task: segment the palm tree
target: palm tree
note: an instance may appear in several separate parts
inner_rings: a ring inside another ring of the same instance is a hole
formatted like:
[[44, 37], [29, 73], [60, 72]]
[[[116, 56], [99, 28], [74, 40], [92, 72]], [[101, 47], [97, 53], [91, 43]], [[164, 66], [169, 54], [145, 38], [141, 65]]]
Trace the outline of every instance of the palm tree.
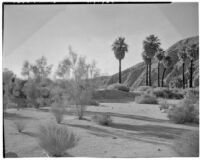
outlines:
[[125, 40], [125, 38], [119, 37], [119, 38], [115, 40], [115, 41], [112, 45], [112, 49], [114, 52], [115, 56], [119, 61], [119, 83], [121, 83], [121, 61], [125, 56], [125, 52], [128, 52], [128, 45], [124, 42]]
[[148, 81], [149, 83], [148, 78], [148, 68], [150, 67], [148, 67], [150, 63], [150, 60], [147, 56], [145, 51], [143, 52], [142, 53], [142, 57], [146, 65], [146, 86], [150, 85], [149, 84]]
[[189, 87], [192, 88], [193, 86], [193, 82], [192, 84], [193, 80], [193, 63], [196, 58], [197, 60], [199, 55], [198, 52], [199, 54], [199, 49], [197, 44], [194, 44], [190, 46], [187, 51], [187, 56], [189, 57], [190, 61], [190, 80]]
[[184, 76], [185, 68], [185, 62], [187, 59], [187, 50], [186, 46], [183, 46], [180, 52], [178, 52], [178, 56], [180, 61], [182, 62], [182, 84], [183, 82], [182, 86], [184, 90], [185, 87], [185, 74]]
[[164, 84], [164, 78], [166, 70], [172, 66], [172, 58], [169, 56], [165, 56], [167, 57], [163, 57], [162, 63], [164, 67], [164, 68], [162, 76], [162, 81], [161, 85], [163, 88]]
[[163, 59], [164, 55], [164, 53], [163, 49], [159, 48], [157, 52], [156, 53], [156, 57], [158, 61], [158, 79], [157, 77], [158, 81], [158, 87], [160, 87], [160, 64]]
[[155, 35], [151, 35], [147, 37], [146, 38], [143, 42], [143, 46], [144, 50], [146, 53], [146, 54], [150, 61], [149, 68], [149, 86], [151, 86], [151, 60], [155, 55], [155, 54], [157, 51], [160, 45], [160, 40]]

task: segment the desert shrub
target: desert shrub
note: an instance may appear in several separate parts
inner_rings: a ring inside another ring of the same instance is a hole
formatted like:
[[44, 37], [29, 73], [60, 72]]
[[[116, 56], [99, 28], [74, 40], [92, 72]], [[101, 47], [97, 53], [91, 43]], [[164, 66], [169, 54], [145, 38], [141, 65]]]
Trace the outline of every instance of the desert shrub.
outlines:
[[134, 91], [144, 91], [151, 90], [153, 88], [149, 86], [140, 86]]
[[56, 102], [52, 104], [51, 108], [51, 112], [54, 116], [57, 122], [57, 123], [61, 123], [63, 119], [65, 110], [62, 102]]
[[116, 83], [114, 84], [113, 84], [107, 87], [109, 89], [114, 90], [112, 89], [124, 91], [126, 92], [129, 92], [130, 89], [125, 85], [123, 84]]
[[195, 87], [199, 87], [199, 76], [195, 78], [194, 81], [194, 85]]
[[14, 124], [16, 129], [19, 133], [23, 132], [26, 126], [26, 124], [22, 121], [18, 121], [20, 120], [14, 122]]
[[199, 90], [197, 89], [189, 89], [186, 91], [185, 98], [186, 99], [191, 101], [191, 103], [195, 103], [194, 104], [198, 102], [199, 100]]
[[181, 155], [179, 156], [186, 157], [198, 157], [199, 155], [199, 132], [197, 131], [189, 131], [191, 132], [187, 132], [183, 134], [175, 141], [175, 146], [174, 144], [175, 150]]
[[99, 106], [99, 103], [95, 100], [92, 99], [90, 100], [88, 105], [97, 106]]
[[154, 90], [152, 91], [155, 96], [160, 98], [175, 99], [182, 99], [184, 96], [182, 93], [178, 92], [175, 90], [171, 90], [167, 88], [154, 88], [156, 89], [152, 89]]
[[103, 114], [101, 115], [94, 115], [92, 118], [92, 120], [96, 123], [100, 124], [101, 125], [107, 125], [107, 126], [111, 124], [112, 122], [111, 116], [107, 114]]
[[176, 78], [172, 78], [172, 79], [169, 83], [169, 87], [172, 88], [182, 88], [182, 78], [178, 77], [174, 77]]
[[157, 99], [153, 94], [149, 93], [144, 93], [139, 96], [135, 97], [135, 99], [136, 103], [143, 104], [158, 104], [158, 100]]
[[192, 104], [190, 100], [185, 99], [183, 100], [178, 104], [177, 105], [173, 105], [173, 107], [169, 109], [168, 114], [168, 118], [172, 121], [176, 123], [178, 123], [182, 124], [187, 122], [192, 123], [199, 123], [199, 112], [197, 104]]
[[162, 112], [162, 109], [165, 113], [170, 107], [170, 104], [169, 104], [165, 101], [159, 105], [161, 106], [159, 107]]
[[64, 156], [66, 150], [67, 150], [74, 147], [77, 143], [78, 142], [78, 138], [67, 128], [63, 126], [56, 124], [47, 124], [49, 125], [40, 126], [38, 135], [39, 145], [46, 151], [49, 156], [54, 157], [59, 157]]

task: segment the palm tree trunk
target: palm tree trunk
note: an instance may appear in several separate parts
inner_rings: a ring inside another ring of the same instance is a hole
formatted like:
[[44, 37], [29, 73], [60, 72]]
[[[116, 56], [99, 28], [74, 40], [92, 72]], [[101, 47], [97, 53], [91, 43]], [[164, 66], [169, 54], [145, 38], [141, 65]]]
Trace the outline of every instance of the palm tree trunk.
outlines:
[[194, 87], [192, 86], [193, 84], [192, 85], [193, 79], [193, 60], [191, 60], [190, 65], [190, 88]]
[[183, 66], [182, 73], [182, 79], [183, 83], [182, 86], [183, 84], [183, 89], [185, 89], [185, 78], [184, 73], [185, 63], [183, 61], [182, 68]]
[[149, 71], [149, 86], [151, 86], [151, 60], [150, 58]]
[[158, 87], [160, 87], [160, 62], [158, 62]]
[[119, 59], [119, 83], [121, 83], [121, 59]]
[[148, 86], [148, 64], [146, 64], [146, 86]]
[[162, 76], [162, 85], [161, 83], [162, 87], [164, 87], [164, 77], [166, 69], [167, 68], [164, 68]]

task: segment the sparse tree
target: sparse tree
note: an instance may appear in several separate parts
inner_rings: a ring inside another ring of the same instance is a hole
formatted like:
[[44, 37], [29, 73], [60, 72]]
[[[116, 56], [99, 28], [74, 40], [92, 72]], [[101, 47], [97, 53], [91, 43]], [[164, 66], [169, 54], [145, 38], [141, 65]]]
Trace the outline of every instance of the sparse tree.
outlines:
[[72, 65], [70, 60], [67, 58], [66, 57], [63, 61], [62, 60], [60, 64], [59, 64], [56, 72], [57, 76], [58, 76], [63, 79], [66, 79], [69, 74], [71, 66]]
[[125, 42], [125, 38], [119, 37], [119, 38], [115, 40], [115, 41], [112, 45], [112, 49], [114, 52], [115, 56], [119, 61], [119, 83], [121, 83], [121, 62], [124, 57], [125, 57], [125, 53], [128, 52], [128, 46]]
[[52, 65], [48, 65], [47, 62], [47, 61], [46, 57], [42, 56], [42, 57], [36, 60], [36, 64], [35, 65], [31, 65], [31, 69], [34, 75], [34, 77], [40, 81], [43, 79], [47, 78], [50, 74], [53, 66]]
[[30, 63], [26, 60], [27, 61], [24, 61], [21, 74], [23, 74], [21, 75], [26, 77], [26, 75], [28, 80], [30, 76], [31, 67]]
[[187, 56], [189, 57], [190, 61], [190, 78], [189, 87], [192, 88], [193, 86], [193, 63], [195, 59], [198, 59], [199, 55], [199, 49], [198, 44], [194, 44], [190, 46], [187, 51]]
[[150, 85], [149, 84], [149, 79], [148, 81], [149, 75], [148, 77], [149, 73], [149, 70], [148, 72], [150, 61], [150, 60], [147, 56], [145, 51], [143, 52], [142, 53], [142, 57], [146, 65], [146, 86]]
[[155, 35], [151, 35], [147, 37], [146, 38], [143, 42], [143, 47], [147, 57], [148, 57], [150, 61], [149, 66], [149, 86], [151, 86], [151, 61], [158, 49], [160, 45], [160, 40]]
[[162, 76], [162, 81], [161, 86], [164, 87], [164, 78], [166, 70], [172, 66], [172, 58], [169, 56], [165, 56], [167, 57], [163, 57], [162, 63], [164, 67], [163, 73]]
[[182, 83], [183, 87], [182, 85], [183, 89], [185, 89], [185, 61], [186, 61], [188, 57], [187, 56], [187, 47], [185, 46], [183, 47], [182, 48], [180, 52], [178, 52], [178, 55], [179, 59], [182, 63], [182, 79], [183, 85]]
[[158, 71], [158, 79], [157, 77], [158, 81], [158, 87], [160, 87], [160, 64], [163, 59], [164, 55], [164, 53], [163, 49], [159, 48], [157, 52], [156, 53], [156, 57], [158, 61], [158, 69], [157, 67]]

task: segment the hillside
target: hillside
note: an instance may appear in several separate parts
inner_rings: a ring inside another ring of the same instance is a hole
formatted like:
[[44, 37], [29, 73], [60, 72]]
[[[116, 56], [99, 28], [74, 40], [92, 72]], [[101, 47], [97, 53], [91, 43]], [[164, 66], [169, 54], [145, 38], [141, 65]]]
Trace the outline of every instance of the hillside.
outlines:
[[[166, 71], [164, 80], [166, 85], [168, 85], [170, 80], [173, 77], [181, 76], [182, 70], [182, 66], [180, 62], [178, 60], [178, 53], [183, 46], [189, 46], [192, 44], [197, 44], [199, 43], [198, 36], [194, 37], [193, 37], [181, 40], [182, 41], [179, 41], [167, 49], [165, 54], [171, 56], [173, 60], [173, 67], [167, 70]], [[127, 69], [122, 72], [122, 83], [128, 86], [133, 90], [139, 86], [145, 85], [145, 63], [143, 62], [141, 62]], [[155, 59], [152, 62], [152, 85], [158, 86], [157, 85], [157, 63]], [[108, 85], [119, 82], [118, 81], [118, 73], [116, 73], [108, 79], [108, 76], [105, 82], [105, 80], [104, 79], [104, 83], [107, 82], [107, 86]], [[194, 80], [199, 77], [199, 62], [197, 58], [194, 63], [195, 70], [194, 71]], [[187, 76], [188, 72], [189, 59], [186, 63], [185, 68], [185, 72]], [[160, 73], [162, 74], [163, 70], [163, 66], [161, 65]]]

